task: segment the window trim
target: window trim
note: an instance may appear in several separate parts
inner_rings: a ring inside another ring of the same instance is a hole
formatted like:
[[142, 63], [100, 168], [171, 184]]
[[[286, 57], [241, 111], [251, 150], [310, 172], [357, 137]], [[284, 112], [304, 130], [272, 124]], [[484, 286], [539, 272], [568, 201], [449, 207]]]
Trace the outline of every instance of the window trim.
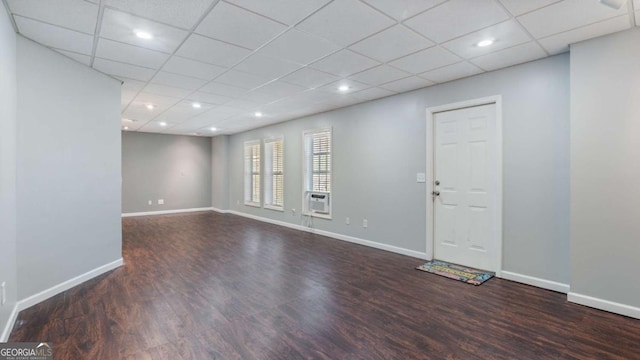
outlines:
[[[264, 157], [266, 161], [267, 155], [267, 143], [274, 143], [278, 141], [282, 141], [282, 165], [283, 185], [282, 189], [283, 193], [282, 206], [277, 205], [267, 204], [266, 195], [267, 195], [267, 177], [271, 177], [268, 181], [272, 185], [273, 177], [273, 171], [268, 173], [266, 168], [267, 166], [267, 161], [264, 162], [264, 176], [263, 180], [264, 188], [263, 192], [264, 194], [263, 208], [280, 212], [284, 212], [285, 208], [284, 203], [285, 203], [284, 182], [285, 166], [284, 155], [285, 143], [283, 134], [282, 135], [265, 138], [263, 141], [264, 153]], [[273, 197], [273, 193], [271, 196]]]
[[[333, 179], [334, 181], [334, 163], [333, 126], [328, 127], [318, 128], [303, 131], [302, 136], [302, 208], [302, 215], [325, 219], [328, 220], [332, 220], [334, 196]], [[306, 186], [308, 182], [306, 175], [307, 166], [306, 163], [307, 158], [306, 155], [306, 138], [311, 135], [325, 132], [329, 132], [331, 150], [330, 155], [330, 162], [329, 162], [331, 171], [330, 184], [331, 192], [330, 190], [329, 213], [327, 214], [316, 213], [308, 211], [308, 205], [306, 201], [306, 193], [313, 190], [307, 190]]]
[[[262, 171], [263, 159], [261, 145], [261, 140], [250, 140], [244, 142], [243, 153], [244, 181], [244, 206], [261, 207], [262, 205], [262, 183], [263, 169]], [[259, 173], [258, 173], [260, 181], [259, 188], [258, 202], [254, 202], [247, 198], [247, 188], [252, 189], [254, 185], [252, 179], [253, 172], [248, 171], [251, 164], [247, 164], [247, 148], [255, 146], [257, 144], [260, 154], [259, 163]], [[249, 178], [252, 181], [248, 184], [247, 182]]]

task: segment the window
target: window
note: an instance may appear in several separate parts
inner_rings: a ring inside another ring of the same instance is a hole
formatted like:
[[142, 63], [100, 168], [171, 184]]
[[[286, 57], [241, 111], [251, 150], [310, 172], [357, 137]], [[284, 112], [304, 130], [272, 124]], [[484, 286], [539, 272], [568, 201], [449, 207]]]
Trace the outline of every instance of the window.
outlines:
[[260, 181], [261, 173], [261, 165], [260, 142], [259, 140], [245, 142], [244, 146], [245, 164], [245, 205], [260, 206], [261, 202], [260, 193], [261, 185]]
[[284, 161], [283, 154], [283, 141], [282, 137], [265, 140], [265, 146], [264, 150], [265, 154], [265, 208], [284, 211], [284, 170], [283, 165]]
[[[303, 197], [304, 201], [303, 208], [308, 212], [308, 205], [307, 196], [309, 191], [318, 192], [331, 193], [332, 175], [332, 159], [331, 161], [332, 152], [331, 129], [322, 129], [318, 130], [308, 131], [304, 133], [304, 156], [303, 171], [304, 177], [303, 181], [304, 191]], [[331, 214], [325, 214], [324, 217], [329, 217]]]

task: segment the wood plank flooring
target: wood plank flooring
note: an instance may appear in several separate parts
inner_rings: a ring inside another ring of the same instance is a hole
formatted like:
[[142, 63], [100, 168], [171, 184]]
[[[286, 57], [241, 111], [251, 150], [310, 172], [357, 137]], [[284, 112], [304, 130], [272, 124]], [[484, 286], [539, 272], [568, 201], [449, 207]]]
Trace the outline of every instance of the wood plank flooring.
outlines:
[[492, 279], [478, 287], [415, 270], [420, 260], [230, 215], [205, 212], [199, 213], [123, 219], [123, 254], [126, 265], [19, 313], [19, 321], [24, 323], [13, 330], [10, 341], [52, 341], [55, 359], [448, 359], [640, 359], [640, 321], [568, 303], [565, 295], [499, 279]]

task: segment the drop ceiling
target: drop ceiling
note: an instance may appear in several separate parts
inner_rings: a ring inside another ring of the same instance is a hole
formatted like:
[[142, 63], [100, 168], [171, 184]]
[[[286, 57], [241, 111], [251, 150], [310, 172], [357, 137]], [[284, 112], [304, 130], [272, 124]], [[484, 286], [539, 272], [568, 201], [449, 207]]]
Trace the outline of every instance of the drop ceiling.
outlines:
[[[634, 27], [640, 12], [640, 0], [629, 1], [618, 10], [603, 5], [596, 0], [236, 0], [5, 0], [19, 33], [75, 60], [122, 80], [122, 126], [131, 131], [210, 136], [233, 133], [396, 94], [494, 70], [568, 51], [568, 44]], [[154, 38], [145, 40], [136, 36], [135, 31], [148, 31]], [[478, 41], [494, 39], [492, 46], [478, 47]], [[346, 92], [337, 89], [344, 85], [349, 87]]]

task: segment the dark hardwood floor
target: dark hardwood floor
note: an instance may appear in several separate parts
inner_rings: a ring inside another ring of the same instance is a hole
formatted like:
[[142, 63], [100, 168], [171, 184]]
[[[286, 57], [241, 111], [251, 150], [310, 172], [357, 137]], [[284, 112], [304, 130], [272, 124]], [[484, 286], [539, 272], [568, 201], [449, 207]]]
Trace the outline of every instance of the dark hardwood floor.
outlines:
[[24, 323], [13, 330], [10, 341], [52, 341], [56, 359], [455, 359], [640, 359], [640, 321], [568, 303], [565, 295], [499, 279], [492, 279], [478, 287], [415, 270], [421, 260], [233, 216], [205, 212], [201, 213], [123, 219], [123, 251], [125, 266], [83, 284], [20, 313], [19, 321]]

